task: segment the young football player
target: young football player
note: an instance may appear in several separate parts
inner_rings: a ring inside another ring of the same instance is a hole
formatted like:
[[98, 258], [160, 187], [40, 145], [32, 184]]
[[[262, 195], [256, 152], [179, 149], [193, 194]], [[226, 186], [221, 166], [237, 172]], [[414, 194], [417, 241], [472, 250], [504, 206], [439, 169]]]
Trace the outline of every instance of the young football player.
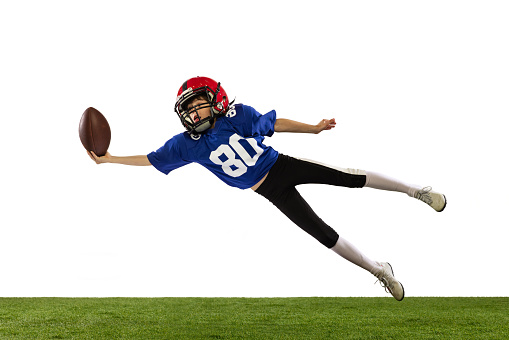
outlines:
[[274, 132], [318, 133], [334, 128], [336, 124], [335, 119], [324, 119], [314, 126], [287, 119], [277, 118], [274, 110], [262, 115], [250, 106], [229, 102], [227, 95], [221, 84], [207, 77], [196, 77], [188, 80], [180, 87], [174, 109], [186, 131], [171, 138], [158, 150], [147, 155], [116, 157], [108, 153], [101, 158], [90, 152], [90, 157], [97, 163], [116, 163], [130, 165], [154, 166], [158, 170], [165, 174], [184, 165], [194, 162], [201, 164], [228, 185], [242, 189], [250, 188], [270, 201], [292, 221], [324, 245], [347, 260], [375, 275], [388, 292], [399, 302], [404, 298], [404, 287], [396, 279], [390, 264], [371, 260], [317, 216], [295, 188], [299, 184], [316, 183], [355, 188], [367, 187], [385, 190], [401, 192], [424, 202], [440, 213], [445, 207], [446, 201], [445, 196], [432, 190], [428, 187], [424, 188], [408, 184], [378, 173], [361, 170], [337, 168], [310, 160], [295, 158], [279, 153], [271, 147], [263, 144], [265, 136], [272, 136]]

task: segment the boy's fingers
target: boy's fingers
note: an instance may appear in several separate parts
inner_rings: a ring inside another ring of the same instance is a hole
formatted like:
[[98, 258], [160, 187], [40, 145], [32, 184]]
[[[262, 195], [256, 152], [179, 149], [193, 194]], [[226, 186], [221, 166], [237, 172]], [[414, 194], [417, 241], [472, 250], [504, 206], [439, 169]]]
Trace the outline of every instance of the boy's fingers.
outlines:
[[98, 164], [99, 164], [98, 162], [98, 158], [93, 151], [87, 151], [88, 154], [91, 159]]

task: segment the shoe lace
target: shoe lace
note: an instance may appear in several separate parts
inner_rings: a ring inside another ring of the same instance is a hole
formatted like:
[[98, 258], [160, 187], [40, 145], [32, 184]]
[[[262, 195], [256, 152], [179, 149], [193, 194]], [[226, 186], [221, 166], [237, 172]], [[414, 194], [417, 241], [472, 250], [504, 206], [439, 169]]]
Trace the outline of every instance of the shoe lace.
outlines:
[[429, 187], [425, 187], [417, 192], [416, 191], [415, 198], [416, 198], [430, 205], [434, 202], [429, 194], [432, 189], [432, 187], [428, 186]]
[[373, 283], [375, 284], [380, 283], [380, 285], [384, 288], [386, 292], [392, 294], [389, 283], [385, 276], [385, 271], [384, 269], [377, 273], [372, 272], [372, 274], [378, 279]]
[[386, 292], [392, 294], [389, 283], [387, 281], [385, 278], [386, 277], [379, 277], [378, 279], [374, 284], [380, 283], [380, 285], [384, 288]]

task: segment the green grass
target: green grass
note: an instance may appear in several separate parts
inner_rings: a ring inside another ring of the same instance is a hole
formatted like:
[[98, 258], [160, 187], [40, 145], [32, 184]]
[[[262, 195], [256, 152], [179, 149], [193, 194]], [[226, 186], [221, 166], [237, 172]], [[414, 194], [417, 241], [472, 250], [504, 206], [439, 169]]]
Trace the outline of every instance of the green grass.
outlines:
[[0, 298], [0, 339], [436, 339], [509, 339], [509, 298], [407, 298], [400, 303], [391, 298], [141, 298]]

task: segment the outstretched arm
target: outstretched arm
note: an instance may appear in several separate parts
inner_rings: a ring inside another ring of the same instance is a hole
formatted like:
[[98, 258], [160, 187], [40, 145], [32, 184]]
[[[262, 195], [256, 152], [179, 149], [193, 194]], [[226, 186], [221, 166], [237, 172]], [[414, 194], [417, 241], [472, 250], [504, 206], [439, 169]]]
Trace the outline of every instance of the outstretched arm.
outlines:
[[112, 163], [128, 165], [139, 166], [147, 166], [151, 165], [151, 164], [146, 155], [129, 156], [121, 157], [113, 156], [107, 152], [104, 156], [99, 157], [92, 151], [87, 151], [92, 160], [98, 164], [107, 163]]
[[322, 119], [319, 123], [315, 125], [311, 125], [287, 119], [277, 118], [274, 127], [274, 132], [284, 132], [307, 133], [312, 133], [317, 134], [325, 130], [329, 130], [335, 127], [336, 123], [334, 118], [330, 119]]

